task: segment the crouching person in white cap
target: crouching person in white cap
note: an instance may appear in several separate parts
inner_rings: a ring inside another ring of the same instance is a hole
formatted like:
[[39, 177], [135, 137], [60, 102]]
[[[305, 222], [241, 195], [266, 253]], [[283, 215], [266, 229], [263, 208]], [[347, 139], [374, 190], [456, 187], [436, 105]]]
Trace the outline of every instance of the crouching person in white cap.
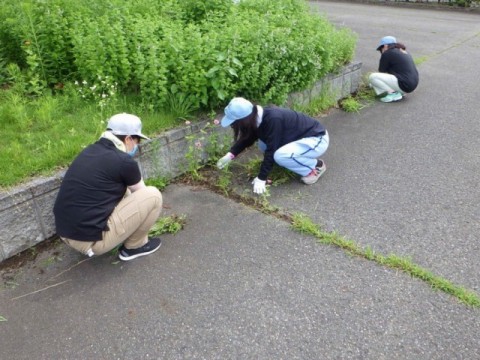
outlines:
[[122, 244], [119, 250], [119, 258], [126, 261], [150, 254], [157, 250], [161, 244], [160, 238], [148, 238], [148, 232], [159, 217], [162, 207], [162, 195], [157, 188], [145, 185], [138, 166], [133, 157], [137, 151], [141, 139], [148, 139], [141, 131], [142, 126], [141, 121], [137, 116], [123, 113], [112, 116], [108, 122], [107, 129], [98, 141], [85, 148], [74, 160], [64, 176], [54, 207], [55, 223], [57, 233], [66, 244], [86, 255], [90, 256], [103, 254]]
[[329, 146], [329, 136], [324, 126], [318, 121], [306, 115], [286, 108], [270, 107], [260, 107], [243, 98], [238, 97], [232, 99], [225, 109], [225, 115], [220, 122], [223, 127], [231, 126], [234, 131], [234, 143], [229, 152], [217, 162], [217, 167], [221, 169], [248, 147], [252, 145], [259, 139], [259, 146], [264, 153], [264, 158], [258, 175], [252, 183], [254, 193], [261, 194], [265, 192], [267, 177], [275, 163], [301, 176], [302, 182], [309, 185], [316, 183], [326, 169], [325, 162], [318, 158], [323, 155]]

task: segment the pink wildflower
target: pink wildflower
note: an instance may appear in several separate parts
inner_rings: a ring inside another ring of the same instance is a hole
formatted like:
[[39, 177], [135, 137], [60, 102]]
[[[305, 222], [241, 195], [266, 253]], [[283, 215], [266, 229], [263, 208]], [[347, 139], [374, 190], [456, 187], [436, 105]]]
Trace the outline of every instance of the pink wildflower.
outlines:
[[220, 123], [221, 122], [217, 119], [214, 119], [213, 123], [216, 125], [219, 125]]

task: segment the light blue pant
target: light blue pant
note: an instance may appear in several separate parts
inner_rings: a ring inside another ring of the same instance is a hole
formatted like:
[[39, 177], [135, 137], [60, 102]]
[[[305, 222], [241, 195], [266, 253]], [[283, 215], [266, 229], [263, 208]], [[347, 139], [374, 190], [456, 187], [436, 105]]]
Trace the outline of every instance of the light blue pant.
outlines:
[[[329, 136], [327, 131], [324, 136], [303, 138], [285, 145], [278, 149], [274, 154], [274, 159], [277, 164], [292, 171], [302, 176], [306, 176], [316, 167], [317, 159], [326, 152], [329, 144]], [[259, 141], [258, 145], [261, 150], [266, 148], [266, 146], [263, 142]]]

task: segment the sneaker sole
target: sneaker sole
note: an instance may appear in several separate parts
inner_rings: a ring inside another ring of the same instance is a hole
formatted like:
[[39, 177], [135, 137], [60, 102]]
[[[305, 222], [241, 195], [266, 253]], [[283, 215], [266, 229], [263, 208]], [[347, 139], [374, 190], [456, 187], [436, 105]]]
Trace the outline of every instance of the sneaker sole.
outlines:
[[326, 167], [325, 167], [322, 169], [320, 171], [318, 167], [317, 170], [319, 170], [319, 175], [316, 177], [315, 181], [307, 182], [303, 179], [302, 180], [303, 183], [307, 185], [312, 185], [316, 183], [322, 176], [325, 172], [326, 171]]
[[380, 100], [381, 102], [386, 103], [397, 102], [402, 100], [403, 98], [403, 96], [397, 99], [394, 99], [390, 101], [385, 101], [381, 99]]
[[119, 259], [126, 261], [132, 260], [137, 258], [140, 257], [152, 254], [160, 248], [162, 243], [160, 243], [160, 245], [156, 248], [148, 252], [145, 252], [129, 256], [123, 256], [120, 252], [119, 255]]

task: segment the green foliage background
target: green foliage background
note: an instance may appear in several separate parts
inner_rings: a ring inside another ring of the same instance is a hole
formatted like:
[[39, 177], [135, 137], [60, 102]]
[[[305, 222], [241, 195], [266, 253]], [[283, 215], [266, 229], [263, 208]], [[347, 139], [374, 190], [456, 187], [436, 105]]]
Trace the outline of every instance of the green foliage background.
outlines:
[[193, 115], [210, 114], [224, 106], [232, 96], [243, 96], [257, 102], [282, 104], [290, 92], [304, 89], [328, 73], [333, 72], [352, 59], [357, 38], [349, 31], [336, 29], [325, 19], [311, 13], [304, 0], [241, 0], [238, 5], [229, 0], [0, 0], [0, 125], [4, 141], [0, 142], [0, 189], [12, 186], [33, 176], [49, 174], [56, 169], [66, 167], [83, 148], [97, 139], [105, 128], [107, 118], [118, 112], [129, 112], [141, 117], [145, 134], [153, 135], [182, 123]]
[[65, 83], [77, 81], [95, 85], [98, 78], [110, 77], [117, 83], [119, 92], [140, 94], [141, 100], [158, 108], [167, 106], [168, 94], [186, 96], [195, 108], [218, 108], [231, 97], [241, 95], [260, 102], [282, 103], [289, 92], [306, 88], [316, 80], [351, 60], [355, 50], [355, 36], [348, 30], [337, 30], [325, 19], [309, 13], [306, 2], [299, 0], [244, 0], [235, 5], [232, 0], [138, 0], [134, 1], [116, 0], [99, 1], [87, 0], [3, 0], [0, 16], [0, 83], [19, 86], [25, 93], [39, 95], [46, 89], [60, 89]]

